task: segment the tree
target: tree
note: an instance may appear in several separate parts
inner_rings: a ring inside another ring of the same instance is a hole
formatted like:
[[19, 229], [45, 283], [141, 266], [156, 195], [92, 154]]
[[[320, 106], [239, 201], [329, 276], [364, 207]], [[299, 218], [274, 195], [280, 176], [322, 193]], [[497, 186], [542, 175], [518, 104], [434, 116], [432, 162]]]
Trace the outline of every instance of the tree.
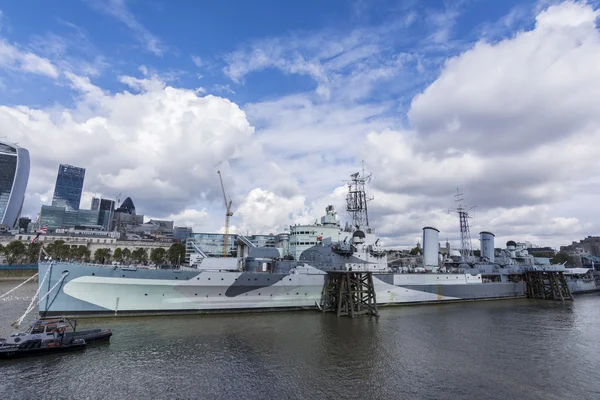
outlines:
[[175, 264], [179, 264], [185, 260], [185, 247], [183, 244], [177, 243], [173, 243], [170, 247], [167, 252], [167, 258], [169, 262], [173, 265]]
[[41, 245], [40, 241], [35, 243], [28, 243], [26, 251], [26, 258], [28, 263], [34, 263], [38, 262]]
[[163, 248], [155, 248], [151, 250], [150, 259], [154, 264], [159, 265], [163, 263], [165, 259], [166, 255], [166, 250]]
[[570, 256], [565, 252], [560, 251], [562, 252], [559, 252], [550, 260], [552, 264], [562, 264], [566, 262], [568, 264], [572, 263], [572, 260]]
[[148, 259], [148, 256], [146, 250], [142, 248], [138, 248], [132, 252], [131, 256], [134, 262], [139, 263], [146, 263]]
[[27, 251], [26, 247], [22, 242], [18, 241], [12, 241], [6, 246], [4, 251], [6, 258], [8, 264], [10, 265], [14, 264], [19, 261], [22, 261], [23, 256], [25, 256]]
[[422, 250], [418, 247], [414, 247], [416, 248], [411, 249], [409, 253], [409, 254], [415, 256], [413, 255], [418, 255], [422, 254], [421, 251]]
[[126, 248], [122, 250], [122, 258], [124, 262], [128, 262], [130, 261], [132, 256], [131, 251], [130, 249]]
[[122, 262], [123, 260], [123, 252], [121, 248], [116, 248], [113, 253], [113, 259], [118, 262]]
[[94, 260], [99, 263], [103, 264], [110, 261], [111, 252], [110, 249], [104, 248], [100, 248], [95, 251], [94, 256]]
[[46, 250], [51, 257], [55, 259], [62, 260], [68, 259], [70, 255], [70, 247], [62, 240], [57, 240], [52, 243], [46, 246]]
[[91, 254], [90, 250], [84, 245], [79, 245], [79, 246], [72, 248], [70, 252], [70, 257], [75, 259], [79, 261], [88, 261]]

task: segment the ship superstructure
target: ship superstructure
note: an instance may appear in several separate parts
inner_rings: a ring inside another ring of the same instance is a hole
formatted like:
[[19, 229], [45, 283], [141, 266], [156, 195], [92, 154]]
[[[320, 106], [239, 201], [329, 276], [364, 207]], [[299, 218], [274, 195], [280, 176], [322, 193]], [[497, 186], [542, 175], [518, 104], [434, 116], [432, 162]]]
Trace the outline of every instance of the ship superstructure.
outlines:
[[[463, 254], [457, 259], [438, 260], [439, 231], [431, 227], [425, 228], [423, 240], [427, 272], [419, 273], [409, 270], [399, 270], [388, 267], [387, 254], [368, 219], [366, 185], [369, 178], [363, 173], [352, 174], [348, 184], [347, 209], [351, 220], [342, 230], [333, 206], [327, 206], [325, 217], [313, 225], [297, 225], [290, 227], [289, 243], [281, 247], [258, 247], [240, 235], [237, 240], [237, 257], [211, 258], [198, 249], [191, 268], [164, 270], [60, 262], [48, 260], [39, 263], [40, 299], [39, 311], [42, 316], [63, 315], [124, 315], [249, 311], [312, 308], [321, 304], [327, 271], [371, 271], [378, 304], [406, 304], [525, 297], [525, 284], [522, 278], [523, 265], [500, 263], [494, 251], [493, 234], [483, 232], [482, 251], [486, 258], [479, 260], [464, 260]], [[565, 268], [547, 265], [543, 268]]]

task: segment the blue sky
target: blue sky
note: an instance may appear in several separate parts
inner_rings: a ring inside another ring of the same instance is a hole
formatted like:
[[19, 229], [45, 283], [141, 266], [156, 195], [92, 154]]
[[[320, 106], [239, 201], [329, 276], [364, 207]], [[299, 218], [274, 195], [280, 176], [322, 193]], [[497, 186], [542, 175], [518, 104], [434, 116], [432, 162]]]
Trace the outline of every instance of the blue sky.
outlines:
[[[227, 91], [228, 97], [240, 104], [315, 89], [315, 82], [307, 76], [283, 73], [273, 68], [244, 76], [243, 84], [235, 84], [223, 73], [227, 55], [255, 41], [275, 37], [311, 35], [316, 32], [327, 32], [340, 37], [359, 29], [366, 30], [406, 23], [410, 29], [398, 29], [382, 42], [388, 56], [401, 52], [420, 52], [419, 47], [428, 36], [448, 29], [448, 42], [431, 51], [434, 66], [479, 38], [479, 33], [509, 13], [516, 7], [531, 8], [535, 2], [477, 0], [452, 2], [444, 1], [348, 1], [344, 0], [287, 2], [262, 0], [257, 2], [231, 1], [210, 2], [182, 1], [175, 3], [163, 1], [93, 1], [69, 0], [57, 2], [40, 1], [8, 2], [3, 5], [2, 35], [12, 42], [35, 48], [50, 58], [59, 56], [57, 46], [67, 46], [62, 55], [97, 63], [98, 73], [92, 81], [106, 90], [117, 91], [124, 89], [115, 76], [137, 74], [139, 66], [143, 65], [174, 78], [179, 86], [193, 88], [200, 86], [216, 91], [222, 91], [218, 85], [229, 85], [235, 93]], [[1, 94], [3, 103], [39, 105], [49, 101], [68, 102], [71, 94], [50, 82], [29, 77], [14, 84], [19, 93]], [[520, 24], [510, 29], [500, 29], [491, 36], [495, 39], [510, 35]], [[44, 91], [43, 95], [24, 89], [28, 84]], [[198, 68], [191, 57], [198, 57], [202, 62]], [[126, 19], [134, 21], [136, 27], [127, 24]]]
[[54, 2], [32, 0], [0, 4], [0, 134], [30, 149], [33, 164], [24, 212], [34, 217], [42, 204], [48, 204], [58, 163], [69, 163], [87, 168], [83, 206], [95, 194], [113, 198], [119, 193], [133, 198], [137, 209], [155, 218], [169, 218], [200, 231], [222, 230], [221, 203], [216, 170], [222, 170], [236, 209], [232, 223], [240, 231], [262, 233], [282, 230], [289, 223], [313, 221], [329, 203], [337, 205], [343, 220], [344, 179], [364, 162], [373, 174], [372, 219], [389, 245], [414, 245], [423, 225], [439, 226], [451, 240], [457, 237], [457, 222], [445, 213], [458, 186], [477, 208], [474, 229], [497, 230], [499, 237], [557, 245], [576, 236], [596, 233], [600, 227], [583, 210], [597, 198], [592, 188], [600, 178], [589, 172], [598, 159], [583, 142], [600, 134], [600, 123], [590, 105], [596, 103], [597, 3], [590, 1], [494, 1], [490, 0], [426, 1], [411, 0], [247, 1], [69, 0]]

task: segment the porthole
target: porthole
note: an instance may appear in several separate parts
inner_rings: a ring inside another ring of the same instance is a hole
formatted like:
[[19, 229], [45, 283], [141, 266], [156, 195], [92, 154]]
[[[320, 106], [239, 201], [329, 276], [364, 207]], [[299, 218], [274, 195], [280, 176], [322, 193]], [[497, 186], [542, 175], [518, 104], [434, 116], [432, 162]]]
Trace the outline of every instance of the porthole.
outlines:
[[194, 295], [197, 296], [197, 293]]
[[211, 278], [208, 278], [208, 280], [211, 280]]
[[219, 296], [221, 296], [221, 293], [219, 293]]
[[92, 276], [95, 276], [95, 273], [92, 273]]
[[145, 296], [149, 295], [147, 294], [146, 292]]
[[221, 278], [222, 282], [224, 279], [225, 278]]

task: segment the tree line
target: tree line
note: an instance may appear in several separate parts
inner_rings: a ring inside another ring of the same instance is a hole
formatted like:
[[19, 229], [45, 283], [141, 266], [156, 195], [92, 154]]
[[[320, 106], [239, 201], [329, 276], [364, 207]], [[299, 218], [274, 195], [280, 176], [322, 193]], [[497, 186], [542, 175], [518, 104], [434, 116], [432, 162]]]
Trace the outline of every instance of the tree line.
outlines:
[[[105, 264], [113, 261], [128, 264], [132, 263], [145, 264], [149, 261], [157, 265], [166, 264], [174, 265], [182, 263], [185, 259], [185, 245], [178, 243], [174, 243], [168, 249], [162, 248], [153, 248], [149, 255], [145, 248], [138, 248], [133, 251], [127, 248], [121, 249], [119, 246], [112, 251], [108, 248], [100, 248], [95, 251], [93, 256], [86, 245], [72, 246], [68, 245], [62, 240], [58, 240], [45, 246], [44, 249], [53, 259], [62, 261], [93, 262]], [[31, 243], [25, 244], [20, 241], [12, 241], [8, 245], [4, 246], [0, 244], [0, 254], [4, 255], [9, 265], [18, 264], [36, 264], [40, 253], [41, 243]]]

